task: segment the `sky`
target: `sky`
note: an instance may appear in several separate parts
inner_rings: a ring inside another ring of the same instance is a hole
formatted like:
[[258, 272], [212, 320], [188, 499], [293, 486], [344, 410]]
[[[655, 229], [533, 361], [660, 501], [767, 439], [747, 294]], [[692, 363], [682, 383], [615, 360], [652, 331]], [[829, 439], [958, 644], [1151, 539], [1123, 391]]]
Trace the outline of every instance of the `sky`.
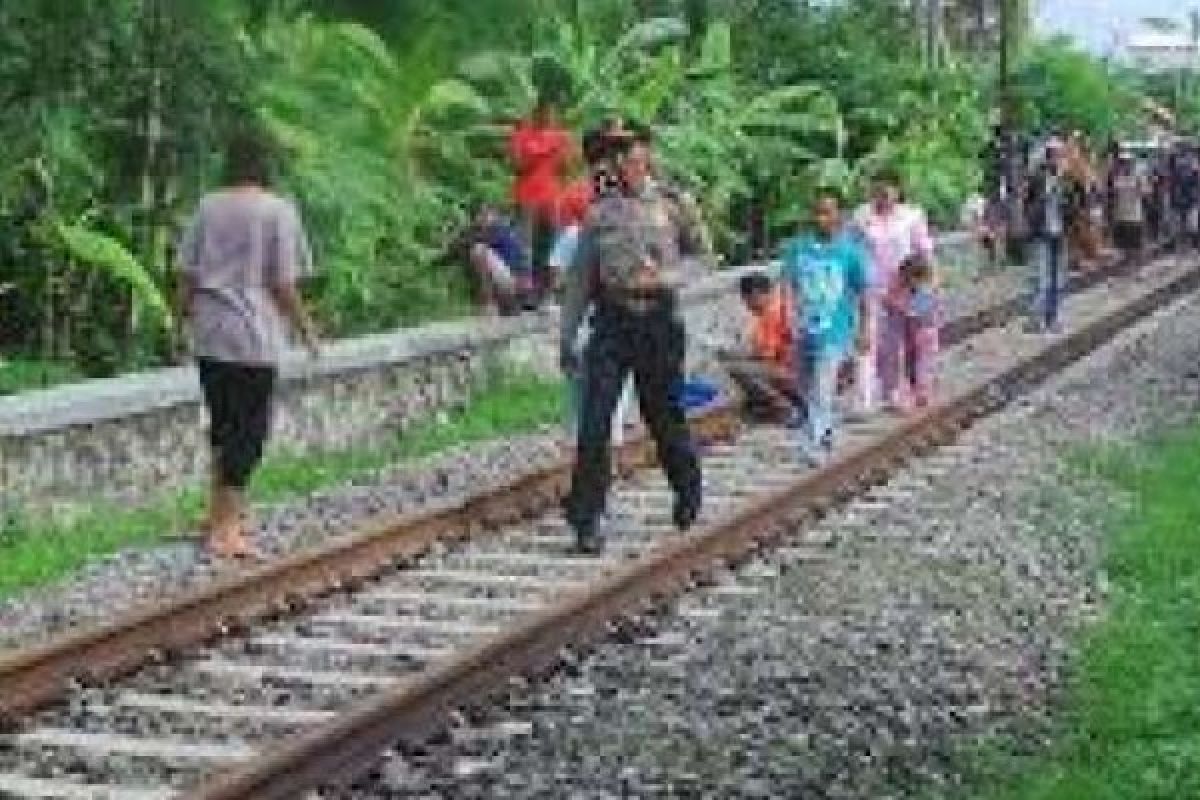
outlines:
[[1139, 20], [1147, 16], [1173, 17], [1184, 20], [1189, 9], [1200, 8], [1200, 0], [1033, 0], [1036, 24], [1043, 33], [1064, 32], [1072, 35], [1093, 51], [1103, 53], [1111, 49], [1115, 30], [1131, 31], [1137, 28]]

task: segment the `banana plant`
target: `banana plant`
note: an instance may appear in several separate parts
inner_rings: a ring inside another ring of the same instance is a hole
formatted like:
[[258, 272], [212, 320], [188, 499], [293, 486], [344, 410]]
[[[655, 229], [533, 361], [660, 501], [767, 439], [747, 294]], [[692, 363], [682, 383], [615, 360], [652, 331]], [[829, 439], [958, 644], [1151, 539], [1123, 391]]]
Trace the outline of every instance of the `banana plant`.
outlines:
[[761, 92], [735, 74], [731, 29], [720, 21], [709, 26], [694, 53], [687, 52], [687, 26], [679, 19], [657, 17], [631, 26], [610, 46], [601, 45], [585, 18], [556, 18], [545, 23], [541, 47], [531, 55], [488, 51], [466, 60], [453, 78], [432, 87], [425, 103], [413, 113], [408, 152], [423, 174], [454, 182], [462, 192], [498, 198], [509, 178], [501, 147], [511, 123], [529, 110], [540, 87], [553, 84], [564, 90], [564, 119], [578, 130], [613, 114], [639, 119], [657, 125], [666, 169], [693, 188], [718, 233], [729, 237], [728, 213], [737, 198], [752, 194], [756, 185], [780, 175], [801, 175], [810, 165], [841, 156], [845, 141], [845, 128], [834, 97], [816, 85], [786, 85]]

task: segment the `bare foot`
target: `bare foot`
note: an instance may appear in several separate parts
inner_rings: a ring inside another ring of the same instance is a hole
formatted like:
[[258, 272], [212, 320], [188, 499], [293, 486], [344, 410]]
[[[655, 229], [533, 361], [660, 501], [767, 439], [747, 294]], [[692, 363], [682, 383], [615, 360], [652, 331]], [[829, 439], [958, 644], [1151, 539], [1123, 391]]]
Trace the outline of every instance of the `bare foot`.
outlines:
[[237, 546], [226, 537], [219, 536], [210, 534], [205, 542], [205, 549], [215, 558], [219, 560], [230, 560], [238, 557]]
[[234, 559], [249, 558], [254, 556], [254, 551], [246, 539], [244, 529], [240, 521], [235, 519], [210, 530], [207, 542], [207, 547], [214, 556], [221, 559]]
[[261, 560], [262, 556], [245, 537], [245, 529], [239, 523], [229, 533], [225, 541], [226, 545], [226, 550], [230, 557], [238, 559], [253, 560]]

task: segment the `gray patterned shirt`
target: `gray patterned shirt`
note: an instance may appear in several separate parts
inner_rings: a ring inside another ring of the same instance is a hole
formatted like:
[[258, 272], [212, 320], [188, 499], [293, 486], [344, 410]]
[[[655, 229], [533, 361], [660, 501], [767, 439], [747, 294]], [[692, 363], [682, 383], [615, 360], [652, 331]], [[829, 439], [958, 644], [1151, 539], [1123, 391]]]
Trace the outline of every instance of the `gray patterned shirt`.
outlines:
[[[607, 293], [613, 295], [657, 289], [678, 289], [681, 281], [681, 229], [670, 203], [660, 191], [648, 184], [639, 194], [604, 196], [595, 201], [584, 223], [574, 267], [569, 273], [562, 320], [563, 342], [574, 342], [585, 310], [596, 297]], [[630, 300], [631, 310], [636, 310], [637, 300]]]
[[272, 287], [293, 284], [312, 269], [311, 251], [295, 205], [270, 193], [253, 189], [231, 189], [213, 192], [202, 199], [180, 246], [181, 267], [192, 284], [190, 319], [193, 352], [197, 357], [250, 365], [277, 365], [288, 344], [288, 323], [273, 300]]

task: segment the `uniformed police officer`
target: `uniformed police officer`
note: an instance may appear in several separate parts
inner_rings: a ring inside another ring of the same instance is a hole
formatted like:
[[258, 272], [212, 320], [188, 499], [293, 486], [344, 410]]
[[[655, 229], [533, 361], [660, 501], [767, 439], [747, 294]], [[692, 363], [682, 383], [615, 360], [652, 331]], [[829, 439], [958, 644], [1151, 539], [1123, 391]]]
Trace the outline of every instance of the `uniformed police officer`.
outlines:
[[[681, 530], [691, 527], [699, 513], [702, 493], [701, 474], [680, 398], [685, 350], [685, 334], [677, 303], [680, 274], [680, 230], [667, 200], [649, 183], [650, 147], [625, 131], [611, 131], [591, 153], [593, 170], [603, 173], [608, 165], [617, 181], [598, 193], [584, 225], [575, 265], [570, 272], [562, 319], [561, 364], [569, 373], [582, 369], [584, 391], [575, 468], [565, 510], [583, 552], [599, 553], [604, 544], [596, 523], [604, 510], [611, 477], [610, 437], [613, 411], [629, 372], [633, 373], [642, 416], [657, 445], [659, 455], [676, 496], [672, 519]], [[581, 364], [576, 363], [574, 344], [582, 316], [592, 307], [592, 333]]]

